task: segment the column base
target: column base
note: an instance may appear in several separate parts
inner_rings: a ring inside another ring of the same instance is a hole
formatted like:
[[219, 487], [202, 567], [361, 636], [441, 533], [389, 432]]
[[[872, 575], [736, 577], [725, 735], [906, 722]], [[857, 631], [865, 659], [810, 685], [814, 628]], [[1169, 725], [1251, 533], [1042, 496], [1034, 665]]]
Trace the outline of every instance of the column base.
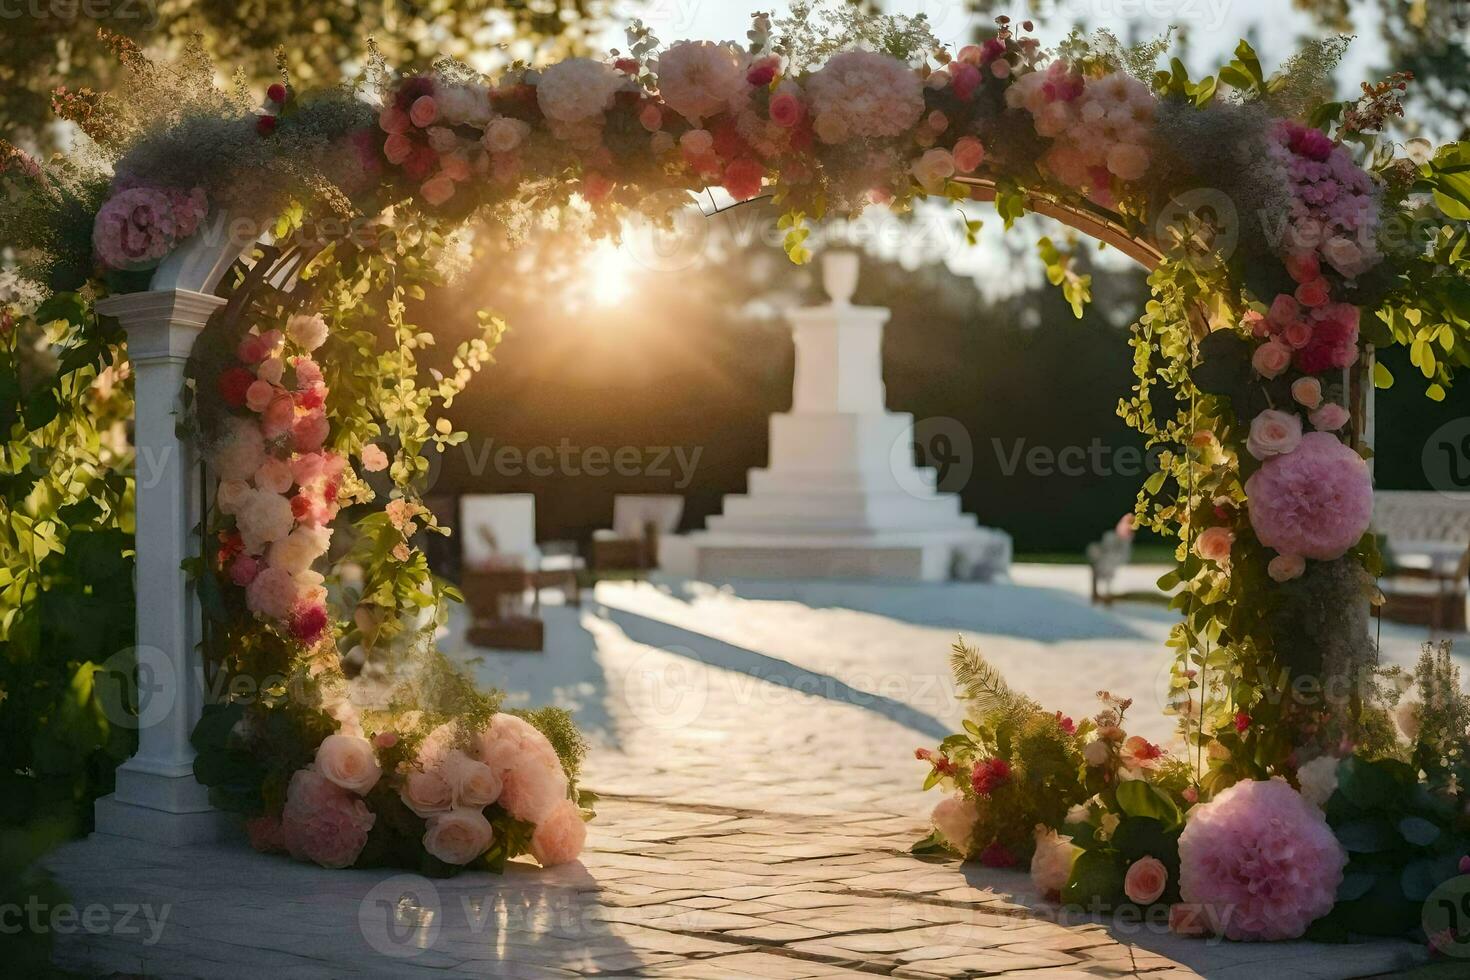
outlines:
[[119, 768], [116, 775], [116, 792], [97, 800], [93, 806], [97, 833], [159, 843], [195, 844], [213, 842], [239, 835], [239, 821], [237, 816], [210, 806], [207, 788], [196, 781], [192, 773], [169, 773], [133, 768], [136, 758]]

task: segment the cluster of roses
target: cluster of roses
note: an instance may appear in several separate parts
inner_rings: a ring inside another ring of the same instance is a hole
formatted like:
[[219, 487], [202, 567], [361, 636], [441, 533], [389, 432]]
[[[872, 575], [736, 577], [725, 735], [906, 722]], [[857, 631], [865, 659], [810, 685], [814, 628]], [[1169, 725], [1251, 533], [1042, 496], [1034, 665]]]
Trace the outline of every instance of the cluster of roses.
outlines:
[[[1252, 369], [1264, 382], [1289, 382], [1290, 403], [1264, 410], [1252, 421], [1245, 449], [1261, 465], [1246, 481], [1250, 522], [1260, 543], [1279, 552], [1268, 565], [1269, 576], [1281, 583], [1303, 575], [1307, 559], [1334, 561], [1357, 543], [1370, 526], [1372, 506], [1371, 476], [1365, 462], [1336, 435], [1351, 419], [1346, 407], [1326, 397], [1333, 374], [1351, 367], [1358, 359], [1360, 309], [1351, 303], [1332, 300], [1332, 295], [1381, 260], [1373, 241], [1377, 205], [1370, 176], [1355, 164], [1347, 150], [1316, 129], [1285, 120], [1273, 127], [1268, 146], [1294, 196], [1283, 245], [1286, 271], [1296, 285], [1294, 291], [1277, 295], [1266, 312], [1248, 311], [1243, 323], [1258, 343], [1252, 354]], [[1223, 566], [1229, 562], [1235, 535], [1226, 522], [1204, 530], [1196, 539], [1196, 553]]]
[[1061, 183], [1081, 191], [1105, 207], [1115, 204], [1114, 181], [1133, 182], [1144, 177], [1150, 162], [1147, 144], [1157, 101], [1147, 85], [1120, 70], [1095, 78], [1086, 77], [1063, 61], [1054, 61], [1044, 69], [1020, 75], [1004, 94], [1010, 108], [1024, 108], [1032, 117], [1037, 134], [1052, 140], [1042, 163]]
[[279, 623], [298, 641], [309, 646], [321, 638], [329, 626], [324, 577], [312, 567], [330, 545], [341, 479], [348, 463], [343, 456], [323, 448], [329, 429], [325, 406], [327, 390], [320, 367], [310, 355], [326, 340], [327, 326], [320, 316], [296, 315], [289, 319], [285, 330], [247, 333], [236, 349], [238, 363], [218, 376], [218, 391], [225, 404], [235, 410], [208, 456], [220, 479], [216, 499], [217, 511], [233, 520], [233, 527], [222, 531], [216, 558], [219, 569], [244, 590], [249, 610]]
[[535, 826], [529, 842], [530, 853], [545, 867], [570, 862], [579, 856], [587, 833], [580, 808], [569, 798], [569, 781], [553, 746], [539, 730], [518, 716], [497, 713], [484, 731], [464, 739], [457, 723], [450, 722], [429, 732], [413, 757], [385, 776], [378, 752], [394, 749], [400, 738], [395, 730], [378, 731], [370, 739], [354, 721], [321, 742], [311, 765], [292, 774], [281, 813], [256, 817], [246, 824], [253, 847], [265, 852], [280, 852], [330, 868], [348, 868], [358, 861], [378, 820], [374, 807], [403, 806], [423, 821], [422, 847], [429, 855], [449, 865], [466, 866], [487, 853], [497, 841], [496, 820], [514, 820]]
[[[1140, 819], [1118, 803], [1120, 785], [1143, 782], [1186, 814], [1182, 825], [1167, 829], [1156, 820], [1148, 819], [1150, 846], [1140, 853], [1136, 836], [1118, 851], [1128, 855], [1118, 867], [1122, 897], [1141, 908], [1167, 901], [1171, 930], [1185, 935], [1223, 935], [1242, 940], [1299, 938], [1311, 923], [1332, 910], [1347, 858], [1321, 811], [1335, 788], [1336, 758], [1326, 757], [1301, 768], [1301, 792], [1283, 780], [1241, 782], [1202, 803], [1194, 786], [1175, 792], [1164, 787], [1167, 755], [1158, 745], [1123, 730], [1123, 719], [1131, 701], [1100, 692], [1103, 709], [1080, 730], [1058, 712], [1057, 724], [1080, 741], [1087, 786], [1104, 788], [1087, 799], [1074, 801], [1059, 827], [1036, 826], [1029, 872], [1040, 895], [1060, 901], [1085, 850], [1107, 851], [1134, 829], [1126, 824]], [[998, 841], [973, 854], [973, 841], [987, 798], [1011, 779], [1011, 767], [1001, 758], [976, 761], [968, 776], [976, 795], [956, 794], [940, 802], [930, 818], [937, 833], [953, 851], [989, 865], [1010, 866], [1012, 849]], [[963, 770], [941, 754], [923, 748], [915, 754], [954, 784]], [[1078, 893], [1083, 904], [1093, 896]]]
[[[554, 142], [548, 149], [574, 152], [581, 174], [581, 194], [591, 202], [605, 199], [617, 185], [619, 166], [634, 168], [629, 154], [647, 154], [651, 162], [725, 188], [737, 201], [757, 197], [768, 174], [795, 185], [811, 180], [820, 148], [844, 145], [862, 148], [860, 168], [874, 200], [883, 201], [908, 190], [910, 177], [925, 191], [938, 192], [951, 175], [975, 173], [987, 155], [972, 120], [980, 86], [1033, 66], [1040, 50], [1034, 39], [1012, 42], [1008, 34], [983, 46], [967, 46], [939, 69], [916, 68], [890, 56], [868, 51], [840, 51], [816, 71], [800, 76], [785, 73], [778, 55], [749, 52], [733, 44], [692, 41], [675, 43], [645, 63], [628, 56], [609, 62], [575, 57], [540, 70], [513, 70], [492, 86], [450, 85], [422, 76], [405, 80], [379, 116], [382, 157], [418, 185], [421, 198], [434, 207], [455, 197], [457, 186], [480, 174], [505, 184], [519, 177], [525, 153], [545, 132]], [[646, 142], [627, 143], [627, 133], [646, 133]]]
[[141, 185], [124, 180], [115, 181], [111, 195], [99, 211], [93, 226], [93, 246], [96, 259], [105, 269], [123, 271], [141, 270], [154, 267], [182, 241], [195, 233], [208, 213], [208, 202], [204, 190], [196, 187], [188, 190]]

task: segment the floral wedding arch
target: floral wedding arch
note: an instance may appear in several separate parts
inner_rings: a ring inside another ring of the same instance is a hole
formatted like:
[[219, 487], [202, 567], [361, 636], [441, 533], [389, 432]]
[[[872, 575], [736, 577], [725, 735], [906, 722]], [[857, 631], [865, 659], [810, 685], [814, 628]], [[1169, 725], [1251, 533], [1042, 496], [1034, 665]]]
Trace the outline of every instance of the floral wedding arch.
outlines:
[[[1178, 567], [1165, 581], [1181, 614], [1171, 695], [1194, 756], [1143, 805], [1160, 821], [1189, 799], [1206, 801], [1382, 735], [1367, 622], [1377, 568], [1366, 430], [1374, 347], [1406, 343], [1436, 398], [1470, 352], [1466, 266], [1470, 147], [1397, 147], [1379, 135], [1409, 80], [1397, 75], [1343, 104], [1323, 99], [1345, 39], [1315, 43], [1270, 77], [1246, 43], [1217, 75], [1194, 82], [1177, 60], [1155, 71], [1164, 43], [1126, 50], [1107, 35], [1070, 38], [1052, 52], [1005, 19], [989, 41], [950, 52], [923, 21], [798, 5], [785, 21], [757, 15], [745, 45], [659, 41], [635, 24], [626, 53], [509, 70], [491, 81], [456, 63], [404, 78], [373, 65], [372, 87], [305, 93], [283, 78], [257, 107], [246, 92], [220, 93], [201, 59], [164, 70], [121, 47], [137, 76], [176, 100], [156, 113], [90, 93], [58, 93], [57, 108], [111, 155], [110, 176], [12, 154], [6, 180], [23, 191], [55, 295], [33, 317], [71, 322], [79, 354], [63, 370], [102, 369], [119, 356], [119, 329], [92, 301], [182, 283], [222, 300], [189, 356], [188, 419], [211, 465], [210, 545], [193, 570], [207, 619], [205, 658], [228, 678], [282, 678], [282, 696], [210, 706], [196, 732], [200, 776], [219, 802], [253, 814], [258, 843], [326, 864], [494, 861], [529, 851], [549, 864], [576, 855], [584, 799], [574, 787], [581, 742], [562, 713], [506, 714], [431, 655], [430, 628], [445, 597], [410, 538], [439, 529], [414, 490], [432, 451], [465, 437], [434, 417], [487, 361], [502, 324], [482, 314], [479, 334], [429, 373], [418, 365], [435, 338], [408, 320], [409, 305], [435, 284], [451, 235], [470, 220], [515, 236], [549, 223], [612, 236], [630, 212], [667, 223], [670, 207], [717, 186], [737, 202], [768, 196], [783, 213], [788, 256], [806, 262], [808, 224], [878, 203], [905, 211], [923, 200], [993, 199], [1007, 226], [1028, 211], [1056, 217], [1146, 264], [1153, 296], [1133, 332], [1137, 385], [1119, 409], [1165, 460], [1141, 492], [1137, 520], [1179, 538]], [[1061, 826], [1064, 812], [1022, 808], [1019, 829], [976, 818], [976, 806], [1041, 747], [1034, 716], [974, 656], [958, 658], [978, 713], [1001, 712], [928, 757], [935, 783], [964, 787], [968, 816], [938, 815], [938, 842], [967, 854], [1029, 838], [1033, 822]], [[413, 665], [371, 708], [354, 703], [343, 668], [384, 651]], [[1081, 741], [1057, 743], [1059, 783], [1116, 809], [1121, 782], [1079, 780]], [[1054, 247], [1042, 249], [1051, 277], [1079, 310], [1089, 285]], [[1305, 677], [1322, 696], [1282, 697]]]

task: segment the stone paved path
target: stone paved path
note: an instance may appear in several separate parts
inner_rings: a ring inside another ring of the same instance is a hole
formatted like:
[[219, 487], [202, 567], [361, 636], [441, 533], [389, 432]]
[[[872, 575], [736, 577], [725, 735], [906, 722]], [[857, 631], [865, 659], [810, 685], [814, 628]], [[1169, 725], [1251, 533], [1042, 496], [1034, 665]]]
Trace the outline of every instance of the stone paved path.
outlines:
[[1404, 942], [1328, 948], [1301, 944], [1247, 945], [1177, 939], [1156, 923], [1066, 919], [1032, 893], [1026, 876], [907, 855], [937, 797], [919, 792], [912, 750], [959, 721], [944, 670], [944, 651], [959, 629], [975, 638], [979, 622], [1003, 627], [978, 637], [1016, 684], [1082, 713], [1095, 686], [1147, 683], [1164, 625], [1147, 607], [1097, 615], [1060, 588], [1040, 597], [1046, 616], [1022, 636], [1038, 590], [956, 588], [941, 617], [922, 594], [893, 590], [841, 594], [816, 584], [769, 595], [605, 585], [585, 610], [548, 608], [548, 651], [544, 656], [458, 652], [483, 681], [572, 707], [597, 740], [584, 781], [603, 796], [583, 864], [546, 873], [519, 866], [503, 877], [473, 872], [446, 882], [378, 871], [328, 872], [232, 846], [164, 850], [95, 837], [66, 848], [51, 864], [78, 906], [142, 904], [163, 920], [157, 941], [116, 928], [59, 935], [60, 963], [85, 972], [216, 977], [623, 976], [750, 978], [1021, 976], [1041, 980], [1081, 977], [1353, 977], [1378, 975], [1420, 962], [1420, 950]]

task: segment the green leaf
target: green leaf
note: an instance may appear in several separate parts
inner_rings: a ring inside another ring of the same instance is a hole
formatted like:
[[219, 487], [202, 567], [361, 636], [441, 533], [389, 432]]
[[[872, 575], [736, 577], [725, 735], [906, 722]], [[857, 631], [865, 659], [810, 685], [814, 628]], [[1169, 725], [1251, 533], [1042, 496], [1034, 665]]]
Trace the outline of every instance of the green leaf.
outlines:
[[1398, 827], [1399, 832], [1405, 840], [1414, 845], [1424, 847], [1432, 845], [1440, 836], [1441, 832], [1440, 828], [1430, 821], [1418, 816], [1408, 816], [1399, 822]]
[[1147, 781], [1139, 779], [1120, 782], [1116, 791], [1119, 806], [1127, 816], [1157, 819], [1165, 828], [1173, 828], [1182, 824], [1182, 816], [1177, 806], [1167, 793]]
[[1074, 862], [1069, 879], [1061, 894], [1062, 903], [1066, 905], [1088, 907], [1097, 904], [1112, 906], [1124, 900], [1123, 883], [1127, 868], [1126, 861], [1117, 852], [1095, 849], [1084, 851]]
[[1385, 819], [1378, 817], [1371, 817], [1351, 821], [1334, 828], [1337, 837], [1344, 848], [1353, 853], [1380, 853], [1396, 849], [1402, 846], [1401, 840], [1393, 825]]
[[1400, 790], [1399, 782], [1383, 763], [1366, 761], [1356, 756], [1349, 756], [1339, 766], [1339, 790], [1348, 801], [1363, 810], [1375, 810], [1388, 805], [1394, 801]]

